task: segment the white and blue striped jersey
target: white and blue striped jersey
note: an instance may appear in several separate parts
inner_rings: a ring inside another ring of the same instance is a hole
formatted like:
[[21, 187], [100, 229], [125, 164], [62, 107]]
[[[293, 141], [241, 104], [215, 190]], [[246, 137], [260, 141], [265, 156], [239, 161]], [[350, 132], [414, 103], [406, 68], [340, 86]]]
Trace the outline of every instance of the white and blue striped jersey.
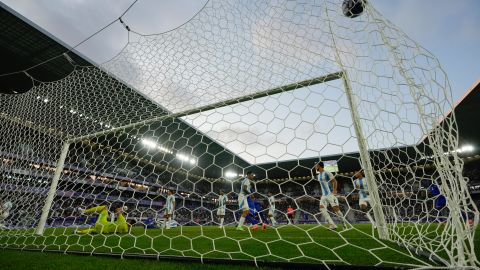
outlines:
[[275, 209], [275, 200], [273, 195], [269, 197], [268, 196], [269, 207], [273, 212]]
[[[248, 194], [252, 193], [251, 192], [251, 186], [250, 181], [249, 179], [245, 177], [242, 181], [241, 184], [240, 192], [239, 193], [243, 195]], [[246, 185], [246, 190], [245, 188]]]
[[323, 197], [324, 196], [332, 194], [332, 189], [330, 185], [330, 182], [334, 177], [332, 173], [326, 171], [322, 171], [324, 172], [319, 173], [317, 177], [318, 180], [320, 184], [322, 192]]
[[365, 179], [366, 178], [361, 178], [363, 179], [356, 179], [354, 182], [355, 188], [359, 190], [358, 195], [359, 193], [359, 199], [364, 199], [368, 198], [367, 191], [367, 183]]
[[220, 209], [226, 209], [227, 197], [226, 195], [219, 195], [218, 200], [218, 204]]
[[173, 209], [175, 201], [175, 197], [172, 193], [172, 195], [168, 195], [166, 201], [166, 208], [169, 209]]

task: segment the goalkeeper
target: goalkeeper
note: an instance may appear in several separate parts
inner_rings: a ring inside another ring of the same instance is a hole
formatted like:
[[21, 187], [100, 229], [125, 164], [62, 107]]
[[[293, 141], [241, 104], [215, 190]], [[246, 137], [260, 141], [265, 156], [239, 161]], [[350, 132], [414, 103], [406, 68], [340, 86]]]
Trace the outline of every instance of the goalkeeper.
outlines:
[[75, 233], [81, 234], [85, 234], [96, 233], [100, 234], [121, 233], [127, 233], [129, 230], [129, 226], [123, 214], [124, 208], [118, 204], [114, 205], [111, 205], [117, 215], [117, 220], [114, 222], [109, 222], [107, 219], [109, 215], [107, 206], [103, 205], [90, 208], [82, 211], [83, 214], [99, 213], [99, 216], [94, 226], [95, 227], [84, 229], [78, 229]]

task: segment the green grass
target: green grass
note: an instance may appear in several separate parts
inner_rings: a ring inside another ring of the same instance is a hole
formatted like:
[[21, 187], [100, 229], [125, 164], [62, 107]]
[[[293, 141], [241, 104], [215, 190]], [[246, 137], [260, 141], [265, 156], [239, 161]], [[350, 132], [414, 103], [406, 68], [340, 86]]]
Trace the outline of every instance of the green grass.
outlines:
[[[129, 259], [121, 260], [117, 258], [112, 258], [93, 256], [83, 256], [35, 252], [6, 250], [0, 250], [0, 254], [1, 270], [43, 269], [47, 270], [51, 269], [56, 270], [66, 269], [71, 270], [95, 270], [99, 269], [108, 270], [120, 270], [124, 269], [133, 270], [137, 269], [148, 270], [158, 269], [161, 270], [182, 270], [199, 269], [199, 263], [192, 263], [172, 262], [136, 259]], [[269, 270], [274, 268], [259, 268], [235, 265], [220, 265], [206, 264], [201, 266], [202, 269], [209, 270]]]
[[223, 230], [216, 227], [204, 226], [180, 227], [169, 230], [153, 229], [145, 229], [138, 227], [134, 227], [129, 235], [90, 235], [80, 236], [73, 233], [74, 229], [47, 229], [43, 236], [33, 236], [31, 232], [10, 230], [0, 233], [0, 247], [7, 247], [29, 249], [63, 250], [70, 251], [119, 253], [174, 256], [189, 256], [207, 258], [240, 259], [267, 261], [284, 261], [314, 263], [366, 265], [429, 265], [434, 264], [421, 257], [416, 256], [392, 242], [382, 242], [371, 237], [372, 229], [369, 224], [355, 225], [355, 229], [339, 233], [330, 231], [323, 226], [317, 225], [284, 226], [277, 229], [269, 228], [265, 231], [253, 231], [247, 230], [243, 232], [236, 231], [234, 227], [227, 227]]

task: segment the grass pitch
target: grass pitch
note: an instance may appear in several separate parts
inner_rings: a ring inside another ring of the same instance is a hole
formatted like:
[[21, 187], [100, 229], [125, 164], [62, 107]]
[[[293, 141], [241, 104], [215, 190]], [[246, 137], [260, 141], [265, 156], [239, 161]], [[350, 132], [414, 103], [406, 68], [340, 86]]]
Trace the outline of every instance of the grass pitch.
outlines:
[[[133, 228], [130, 234], [124, 235], [76, 235], [73, 228], [65, 228], [47, 229], [43, 236], [34, 236], [31, 232], [10, 230], [0, 233], [0, 247], [7, 247], [35, 249], [77, 251], [103, 253], [115, 253], [170, 256], [184, 256], [206, 258], [239, 259], [265, 261], [337, 264], [401, 266], [428, 265], [435, 264], [422, 257], [417, 256], [391, 242], [380, 241], [371, 237], [372, 229], [368, 224], [358, 224], [352, 229], [338, 233], [331, 231], [320, 225], [299, 225], [281, 226], [275, 229], [269, 228], [265, 231], [236, 231], [234, 226], [221, 229], [211, 226], [187, 226], [175, 228], [170, 230]], [[475, 246], [480, 246], [480, 242], [477, 237]]]
[[96, 270], [100, 269], [105, 270], [132, 270], [136, 269], [149, 270], [155, 269], [162, 270], [189, 270], [194, 269], [213, 270], [274, 270], [274, 268], [261, 268], [232, 265], [222, 265], [206, 264], [199, 266], [199, 263], [192, 263], [172, 262], [148, 260], [134, 259], [121, 260], [117, 258], [111, 258], [92, 256], [82, 256], [36, 252], [5, 250], [0, 250], [1, 270], [29, 270], [33, 269], [58, 270], [62, 269], [75, 270]]

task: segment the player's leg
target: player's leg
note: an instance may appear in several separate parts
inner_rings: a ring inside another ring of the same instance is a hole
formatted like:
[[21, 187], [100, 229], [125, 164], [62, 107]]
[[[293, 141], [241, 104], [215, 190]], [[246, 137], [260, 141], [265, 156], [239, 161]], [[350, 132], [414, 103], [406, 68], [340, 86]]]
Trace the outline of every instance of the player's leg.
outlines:
[[254, 211], [249, 210], [247, 216], [246, 215], [246, 220], [253, 225], [257, 225], [258, 223], [258, 221], [257, 221], [255, 216], [257, 215], [253, 212]]
[[117, 217], [117, 219], [114, 224], [116, 225], [115, 228], [116, 232], [119, 233], [127, 233], [129, 229], [129, 228], [128, 224], [125, 218], [122, 213], [119, 213]]
[[271, 221], [273, 227], [274, 227], [278, 224], [277, 223], [274, 217], [274, 213], [271, 209], [268, 214], [269, 218]]
[[99, 217], [97, 219], [93, 228], [83, 229], [77, 230], [76, 233], [80, 234], [101, 233], [105, 233], [109, 225], [108, 219], [107, 221], [108, 215], [107, 206], [103, 205], [100, 206], [98, 206], [87, 209], [82, 211], [84, 214], [99, 213], [100, 213]]
[[217, 215], [219, 220], [219, 228], [223, 228], [224, 220], [225, 213], [225, 209], [221, 208], [220, 207], [217, 211]]
[[248, 216], [249, 212], [248, 210], [243, 210], [243, 211], [238, 223], [237, 230], [244, 230], [243, 227], [243, 225], [247, 216]]
[[334, 212], [340, 219], [343, 225], [343, 226], [344, 231], [347, 227], [347, 222], [342, 212], [341, 211], [339, 206], [337, 197], [336, 197], [332, 194], [331, 193], [328, 197], [328, 201], [329, 203], [332, 207]]
[[225, 210], [226, 209], [222, 209], [220, 217], [220, 225], [223, 229], [224, 224]]
[[94, 207], [84, 210], [83, 212], [84, 214], [99, 213], [105, 210], [107, 210], [107, 206], [103, 205], [98, 206]]
[[166, 229], [170, 229], [171, 228], [171, 224], [172, 216], [173, 215], [169, 214], [168, 215], [166, 226]]
[[369, 204], [369, 200], [367, 199], [360, 199], [359, 204], [360, 208], [365, 214], [371, 224], [375, 227], [375, 223], [369, 212], [367, 209]]
[[108, 216], [109, 216], [106, 205], [102, 207], [104, 208], [98, 208], [97, 206], [99, 212], [99, 216], [95, 224], [94, 228], [96, 233], [111, 233], [115, 232], [115, 227], [116, 227], [114, 223], [108, 221]]
[[267, 227], [268, 221], [266, 217], [265, 216], [265, 212], [260, 204], [261, 203], [255, 202], [254, 207], [255, 205], [255, 210], [258, 217], [259, 223], [262, 224], [262, 228], [264, 231]]
[[275, 218], [275, 208], [274, 206], [270, 208], [269, 212], [270, 220], [272, 221], [272, 225], [275, 226], [277, 226], [277, 222]]
[[168, 212], [165, 215], [165, 229], [170, 229], [171, 216], [170, 211], [171, 213], [170, 209], [165, 210]]
[[249, 213], [250, 212], [246, 196], [240, 195], [239, 196], [239, 207], [241, 211], [242, 209], [242, 214], [240, 218], [238, 223], [237, 230], [242, 230], [243, 232], [243, 225], [247, 216]]
[[260, 220], [262, 223], [262, 229], [265, 230], [266, 230], [268, 223], [269, 225], [268, 218], [266, 216], [264, 211], [258, 213]]
[[219, 227], [222, 228], [223, 228], [224, 224], [224, 215], [220, 215], [219, 218], [220, 223]]
[[95, 233], [95, 229], [93, 228], [89, 228], [85, 229], [80, 229], [76, 230], [76, 233], [79, 234], [83, 235], [93, 233]]
[[6, 227], [3, 223], [5, 219], [6, 220], [8, 218], [9, 214], [9, 212], [5, 211], [4, 212], [0, 212], [0, 229], [6, 229]]
[[333, 221], [331, 217], [326, 208], [328, 204], [326, 197], [327, 196], [322, 196], [320, 202], [320, 212], [321, 212], [323, 216], [329, 224], [329, 228], [333, 230], [335, 230], [337, 227]]

